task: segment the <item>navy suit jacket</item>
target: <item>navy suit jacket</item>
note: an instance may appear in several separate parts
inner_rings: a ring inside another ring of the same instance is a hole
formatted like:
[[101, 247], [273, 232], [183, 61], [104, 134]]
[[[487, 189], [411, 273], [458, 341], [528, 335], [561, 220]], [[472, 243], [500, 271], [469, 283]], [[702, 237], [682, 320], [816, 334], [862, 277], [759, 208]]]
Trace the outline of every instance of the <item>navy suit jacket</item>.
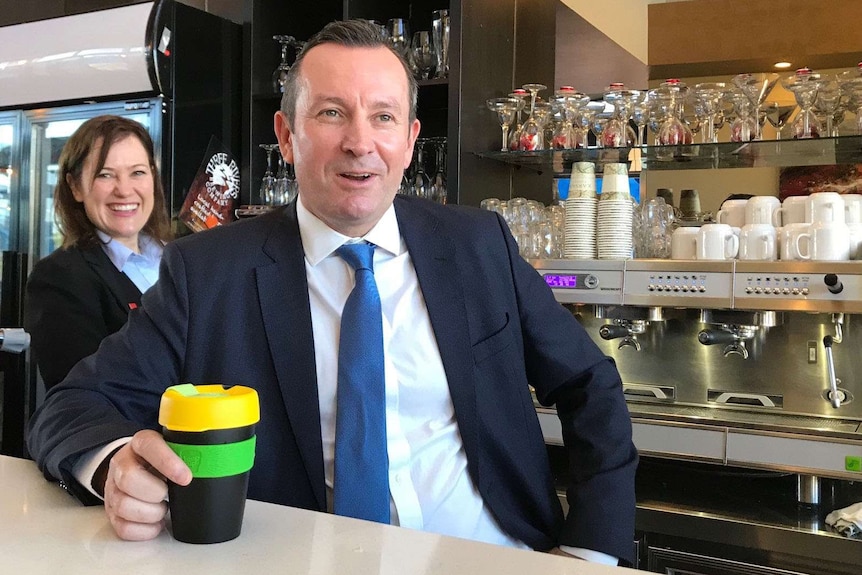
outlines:
[[36, 263], [27, 283], [24, 312], [24, 327], [31, 336], [31, 348], [47, 390], [59, 383], [76, 363], [96, 350], [104, 338], [120, 329], [126, 322], [131, 309], [141, 305], [141, 292], [128, 276], [118, 270], [99, 245], [88, 248], [59, 249]]
[[[637, 460], [620, 379], [612, 361], [601, 353], [572, 315], [556, 302], [540, 276], [520, 256], [503, 220], [491, 212], [400, 197], [394, 200], [398, 222], [415, 267], [442, 359], [472, 479], [504, 531], [541, 551], [560, 544], [589, 548], [631, 561], [634, 531], [634, 476]], [[176, 241], [165, 248], [159, 282], [144, 295], [142, 308], [121, 331], [106, 340], [99, 351], [76, 366], [65, 381], [53, 390], [32, 421], [28, 447], [47, 476], [62, 479], [74, 490], [81, 491], [69, 472], [79, 454], [145, 427], [157, 429], [158, 400], [165, 387], [180, 382], [238, 384], [254, 387], [262, 399], [256, 457], [249, 484], [249, 498], [322, 511], [326, 509], [324, 472], [310, 307], [295, 204], [271, 213]], [[564, 521], [528, 384], [532, 384], [541, 402], [557, 404], [570, 454], [573, 482], [567, 493], [571, 511]]]

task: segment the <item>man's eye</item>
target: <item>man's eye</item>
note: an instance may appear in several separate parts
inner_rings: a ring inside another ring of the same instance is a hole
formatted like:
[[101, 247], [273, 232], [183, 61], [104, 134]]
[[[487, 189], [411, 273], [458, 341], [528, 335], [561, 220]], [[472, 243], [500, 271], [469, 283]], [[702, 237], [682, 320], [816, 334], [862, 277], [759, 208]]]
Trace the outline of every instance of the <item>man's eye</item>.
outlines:
[[388, 114], [381, 114], [379, 117], [380, 120], [384, 122], [389, 122], [393, 120], [392, 116]]
[[339, 116], [340, 115], [338, 111], [336, 110], [328, 109], [330, 110], [324, 110], [321, 114], [327, 117], [331, 117], [334, 118]]

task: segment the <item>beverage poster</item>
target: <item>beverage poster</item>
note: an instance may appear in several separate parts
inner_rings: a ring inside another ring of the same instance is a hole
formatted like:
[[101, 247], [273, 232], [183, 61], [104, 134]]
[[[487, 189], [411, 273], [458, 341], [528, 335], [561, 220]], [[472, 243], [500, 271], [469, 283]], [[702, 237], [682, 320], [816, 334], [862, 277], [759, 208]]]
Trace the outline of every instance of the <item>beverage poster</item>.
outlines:
[[204, 158], [186, 197], [178, 218], [194, 233], [229, 223], [234, 220], [234, 206], [239, 194], [239, 169], [236, 161], [222, 143], [216, 138], [212, 136]]
[[862, 164], [834, 164], [832, 165], [806, 166], [795, 166], [781, 168], [779, 178], [779, 198], [782, 200], [790, 196], [802, 196], [820, 192], [835, 192], [843, 194], [857, 194], [862, 193]]

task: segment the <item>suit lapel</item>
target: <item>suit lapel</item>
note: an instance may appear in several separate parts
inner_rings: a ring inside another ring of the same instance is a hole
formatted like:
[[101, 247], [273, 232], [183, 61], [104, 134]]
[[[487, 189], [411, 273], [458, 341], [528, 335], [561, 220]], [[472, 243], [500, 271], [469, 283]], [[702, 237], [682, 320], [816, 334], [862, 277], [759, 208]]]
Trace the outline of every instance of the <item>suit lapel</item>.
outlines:
[[478, 442], [476, 419], [476, 391], [472, 376], [473, 370], [472, 356], [464, 351], [471, 349], [468, 319], [461, 274], [456, 262], [457, 250], [455, 241], [442, 231], [439, 220], [419, 205], [397, 197], [395, 204], [400, 232], [407, 245], [426, 304], [448, 382], [460, 433], [468, 456], [468, 464], [476, 480], [476, 469]]
[[83, 258], [94, 271], [103, 281], [108, 289], [114, 297], [119, 308], [126, 314], [132, 309], [131, 304], [137, 307], [141, 305], [141, 292], [128, 276], [118, 270], [101, 247], [97, 246], [82, 251]]
[[263, 321], [286, 411], [320, 509], [326, 508], [322, 447], [315, 359], [304, 257], [296, 216], [295, 203], [281, 210], [283, 220], [273, 227], [273, 232], [263, 245], [263, 250], [274, 262], [257, 268], [257, 281]]

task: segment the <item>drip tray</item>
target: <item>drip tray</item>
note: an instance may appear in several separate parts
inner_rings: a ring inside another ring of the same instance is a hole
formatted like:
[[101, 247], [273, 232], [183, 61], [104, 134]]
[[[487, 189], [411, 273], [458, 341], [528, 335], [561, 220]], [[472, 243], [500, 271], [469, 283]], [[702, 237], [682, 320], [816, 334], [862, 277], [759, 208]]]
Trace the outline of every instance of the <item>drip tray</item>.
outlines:
[[638, 404], [628, 403], [633, 420], [644, 419], [675, 421], [707, 424], [711, 426], [734, 427], [772, 431], [804, 432], [808, 434], [832, 436], [843, 435], [857, 439], [862, 430], [862, 424], [859, 420], [833, 417], [822, 417], [784, 413], [780, 414], [727, 409], [720, 410], [706, 407], [659, 404]]

